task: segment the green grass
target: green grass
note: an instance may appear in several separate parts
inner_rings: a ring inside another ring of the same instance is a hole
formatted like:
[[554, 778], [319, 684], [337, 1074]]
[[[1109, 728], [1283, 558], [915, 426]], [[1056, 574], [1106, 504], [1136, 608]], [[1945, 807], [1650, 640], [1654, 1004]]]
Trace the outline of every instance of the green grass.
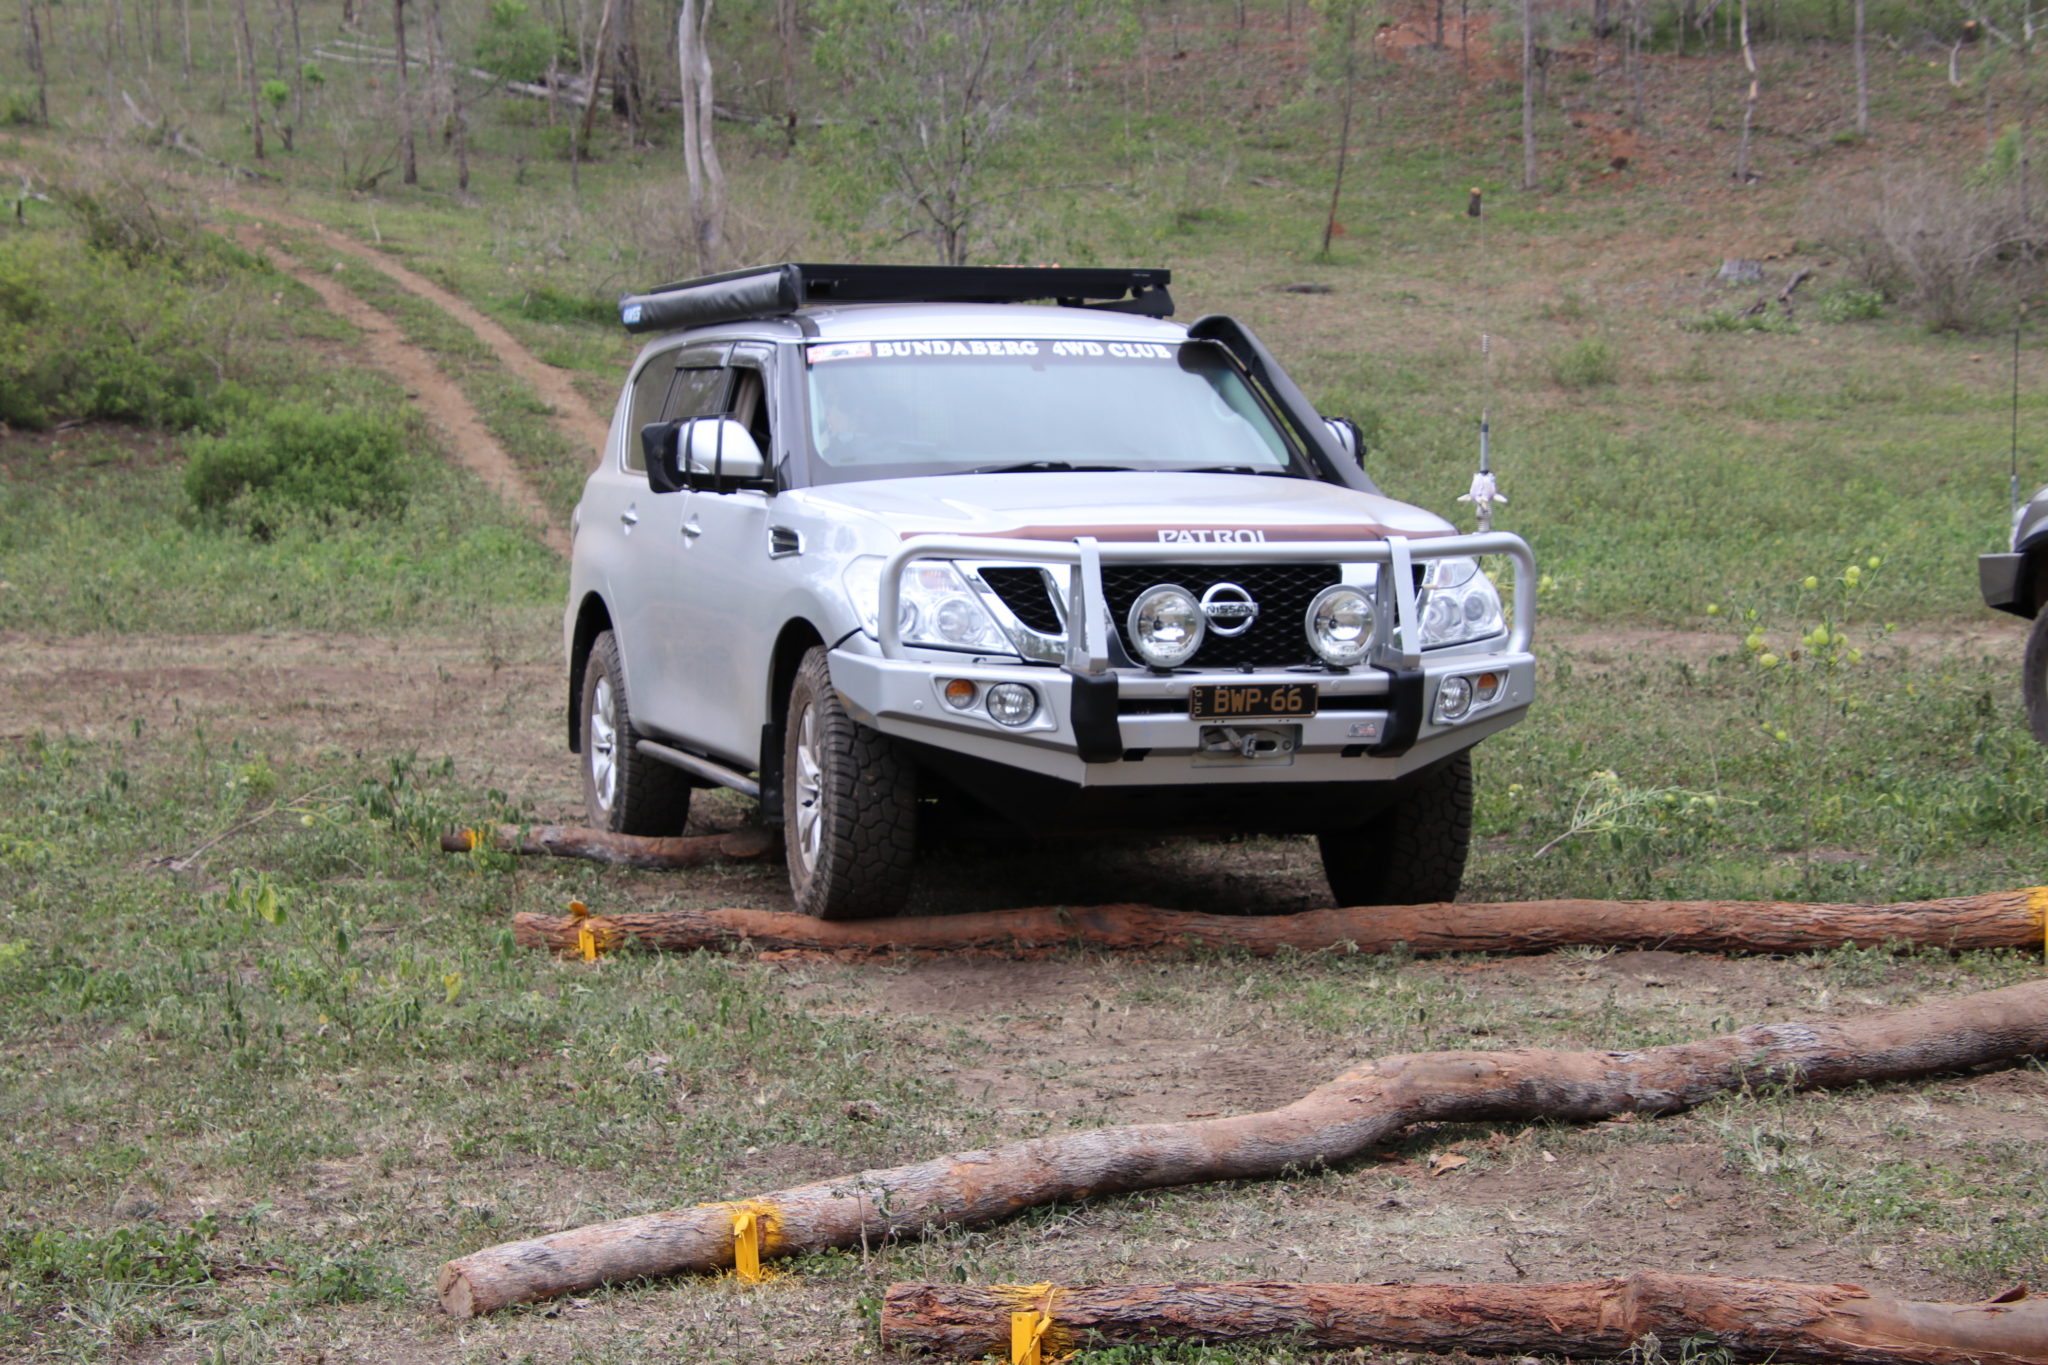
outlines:
[[[710, 1278], [620, 1287], [460, 1326], [433, 1313], [435, 1265], [497, 1240], [1130, 1117], [1281, 1103], [1365, 1056], [1452, 1048], [1657, 1046], [1777, 1018], [1858, 1014], [2036, 979], [2038, 956], [1848, 950], [1760, 964], [1568, 951], [1531, 959], [1190, 955], [934, 968], [640, 955], [560, 963], [512, 945], [513, 911], [758, 901], [774, 870], [697, 880], [434, 850], [444, 827], [557, 815], [561, 800], [502, 787], [491, 740], [395, 752], [307, 727], [331, 700], [312, 690], [245, 713], [129, 707], [110, 684], [100, 716], [64, 726], [25, 706], [0, 725], [0, 1114], [0, 1357], [68, 1359], [724, 1360], [877, 1358], [868, 1312], [890, 1280], [1509, 1278], [1504, 1246], [1549, 1280], [1655, 1257], [1672, 1269], [1810, 1255], [1828, 1274], [1960, 1299], [2033, 1276], [2048, 1250], [2040, 1067], [1815, 1095], [1749, 1094], [1641, 1124], [1425, 1127], [1336, 1172], [1127, 1196], [798, 1261], [794, 1276], [753, 1290]], [[2048, 768], [2019, 721], [2017, 634], [1962, 648], [1944, 637], [1984, 621], [1970, 559], [2003, 536], [2011, 370], [2003, 341], [1932, 336], [1837, 264], [1820, 266], [1789, 326], [1740, 321], [1756, 294], [1708, 284], [1723, 254], [1798, 243], [1773, 272], [1840, 259], [1815, 194], [1838, 201], [1913, 128], [1967, 147], [1981, 118], [1911, 46], [1877, 54], [1876, 133], [1844, 140], [1839, 51], [1798, 47], [1845, 8], [1786, 0], [1754, 193], [1725, 186], [1737, 61], [1727, 50], [1652, 73], [1652, 162], [1619, 174], [1553, 98], [1542, 117], [1544, 191], [1519, 193], [1519, 90], [1446, 79], [1458, 61], [1369, 62], [1338, 237], [1324, 258], [1335, 97], [1306, 68], [1307, 7], [1253, 3], [1242, 43], [1233, 5], [1148, 6], [1128, 57], [1075, 74], [1038, 149], [1003, 168], [1010, 199], [980, 258], [1171, 265], [1182, 317], [1228, 310], [1254, 326], [1323, 409], [1359, 418], [1390, 493], [1453, 513], [1488, 413], [1506, 509], [1540, 560], [1543, 674], [1536, 713], [1483, 747], [1469, 898], [1900, 900], [2037, 884], [2048, 842]], [[562, 566], [413, 429], [402, 516], [285, 525], [264, 541], [189, 516], [177, 437], [128, 426], [0, 434], [0, 637], [95, 647], [116, 637], [342, 632], [357, 651], [431, 640], [450, 660], [553, 657]], [[389, 150], [388, 92], [332, 61], [296, 150], [268, 160], [292, 207], [389, 253], [483, 308], [605, 407], [632, 343], [605, 320], [604, 301], [685, 272], [673, 117], [651, 121], [642, 146], [603, 126], [574, 191], [534, 102], [479, 102], [469, 196], [438, 139], [423, 139], [423, 185], [343, 193], [344, 172]], [[106, 98], [91, 5], [52, 38], [54, 131], [21, 126], [18, 72], [0, 92], [0, 160], [55, 178], [133, 184], [159, 210], [205, 205], [162, 179], [198, 163], [140, 145]], [[887, 220], [838, 217], [805, 134], [791, 156], [776, 128], [720, 123], [734, 197], [734, 259], [924, 258]], [[401, 408], [390, 383], [341, 363], [354, 336], [292, 280], [253, 271], [200, 312], [258, 393]], [[475, 336], [350, 258], [337, 277], [437, 357], [560, 516], [588, 466]], [[188, 94], [173, 30], [153, 55], [128, 33], [130, 92], [212, 155], [246, 161], [231, 49], [202, 22]], [[1298, 841], [1126, 848], [1105, 869], [1209, 860], [1258, 898], [1313, 878]], [[510, 707], [442, 672], [435, 697], [511, 737], [560, 729], [552, 681]], [[780, 68], [772, 42], [732, 20], [714, 39], [743, 77], [721, 90], [764, 102]], [[1039, 852], [945, 851], [940, 872], [1027, 889]], [[1096, 1363], [1303, 1359], [1269, 1347], [1095, 1351]], [[1553, 92], [1596, 112], [1628, 98], [1618, 69], [1555, 72]], [[2032, 336], [2023, 344], [2022, 441], [2048, 415]], [[29, 198], [5, 232], [69, 232], [57, 206]], [[1617, 634], [1657, 626], [1705, 633], [1705, 646]], [[804, 111], [831, 112], [829, 89], [805, 68]], [[1672, 1218], [1691, 1240], [1616, 1240]], [[1470, 1164], [1436, 1180], [1426, 1159], [1455, 1148]], [[333, 253], [284, 237], [316, 269]]]

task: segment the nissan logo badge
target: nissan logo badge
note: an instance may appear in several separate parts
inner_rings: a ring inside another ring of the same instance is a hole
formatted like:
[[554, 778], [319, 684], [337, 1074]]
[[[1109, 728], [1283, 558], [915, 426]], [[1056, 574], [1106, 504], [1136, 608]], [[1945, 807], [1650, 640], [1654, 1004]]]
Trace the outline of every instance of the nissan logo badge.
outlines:
[[1222, 582], [1209, 587], [1200, 598], [1200, 605], [1212, 631], [1220, 636], [1231, 637], [1239, 636], [1249, 629], [1258, 615], [1259, 607], [1247, 590], [1234, 583]]

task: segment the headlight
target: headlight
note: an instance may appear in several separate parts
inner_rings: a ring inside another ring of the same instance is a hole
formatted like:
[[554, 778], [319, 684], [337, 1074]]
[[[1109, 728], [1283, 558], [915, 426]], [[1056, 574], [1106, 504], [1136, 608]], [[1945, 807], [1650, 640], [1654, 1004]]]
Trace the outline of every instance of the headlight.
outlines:
[[1304, 624], [1308, 642], [1317, 655], [1333, 666], [1348, 667], [1361, 662], [1372, 644], [1375, 631], [1375, 615], [1373, 605], [1367, 589], [1352, 584], [1338, 584], [1325, 589], [1313, 600], [1305, 615]]
[[1156, 668], [1169, 669], [1186, 662], [1199, 648], [1207, 631], [1200, 604], [1188, 590], [1177, 585], [1163, 584], [1146, 589], [1134, 602], [1127, 617], [1128, 635], [1133, 649], [1144, 663]]
[[[899, 598], [898, 628], [904, 644], [965, 651], [1014, 653], [1014, 649], [954, 565], [950, 561], [924, 560], [910, 562], [903, 570]], [[879, 638], [878, 619], [881, 569], [885, 561], [879, 556], [861, 556], [848, 565], [842, 581], [866, 631]]]
[[1422, 625], [1422, 647], [1426, 649], [1490, 637], [1505, 629], [1501, 604], [1493, 582], [1479, 569], [1477, 561], [1466, 556], [1428, 561], [1423, 582], [1425, 594], [1421, 607]]

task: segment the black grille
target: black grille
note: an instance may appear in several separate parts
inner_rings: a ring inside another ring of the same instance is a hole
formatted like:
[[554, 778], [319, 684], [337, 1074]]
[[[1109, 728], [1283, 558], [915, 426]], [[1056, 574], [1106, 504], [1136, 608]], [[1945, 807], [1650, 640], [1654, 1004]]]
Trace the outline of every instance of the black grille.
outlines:
[[1130, 609], [1139, 595], [1156, 584], [1178, 584], [1199, 599], [1211, 585], [1228, 582], [1243, 588], [1259, 606], [1253, 624], [1241, 635], [1226, 638], [1212, 629], [1187, 666], [1199, 668], [1274, 667], [1316, 661], [1304, 635], [1304, 618], [1309, 605], [1323, 589], [1341, 581], [1341, 571], [1335, 564], [1197, 565], [1107, 565], [1103, 566], [1104, 592], [1118, 632], [1125, 633]]
[[1050, 635], [1061, 634], [1060, 618], [1054, 607], [1044, 572], [1036, 567], [997, 567], [980, 569], [980, 576], [1022, 623], [1033, 630]]

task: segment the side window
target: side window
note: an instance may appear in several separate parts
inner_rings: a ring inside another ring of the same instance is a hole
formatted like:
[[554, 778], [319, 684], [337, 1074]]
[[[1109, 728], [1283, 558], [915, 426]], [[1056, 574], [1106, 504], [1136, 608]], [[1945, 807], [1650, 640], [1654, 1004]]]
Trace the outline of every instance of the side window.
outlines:
[[645, 472], [645, 460], [638, 433], [645, 425], [660, 420], [660, 413], [673, 389], [678, 372], [674, 367], [674, 354], [653, 357], [634, 380], [625, 434], [625, 466], [629, 471]]
[[719, 368], [672, 368], [668, 357], [659, 357], [648, 365], [635, 382], [626, 437], [625, 467], [631, 471], [645, 473], [645, 456], [638, 437], [642, 427], [653, 422], [699, 416], [720, 411], [730, 370]]

